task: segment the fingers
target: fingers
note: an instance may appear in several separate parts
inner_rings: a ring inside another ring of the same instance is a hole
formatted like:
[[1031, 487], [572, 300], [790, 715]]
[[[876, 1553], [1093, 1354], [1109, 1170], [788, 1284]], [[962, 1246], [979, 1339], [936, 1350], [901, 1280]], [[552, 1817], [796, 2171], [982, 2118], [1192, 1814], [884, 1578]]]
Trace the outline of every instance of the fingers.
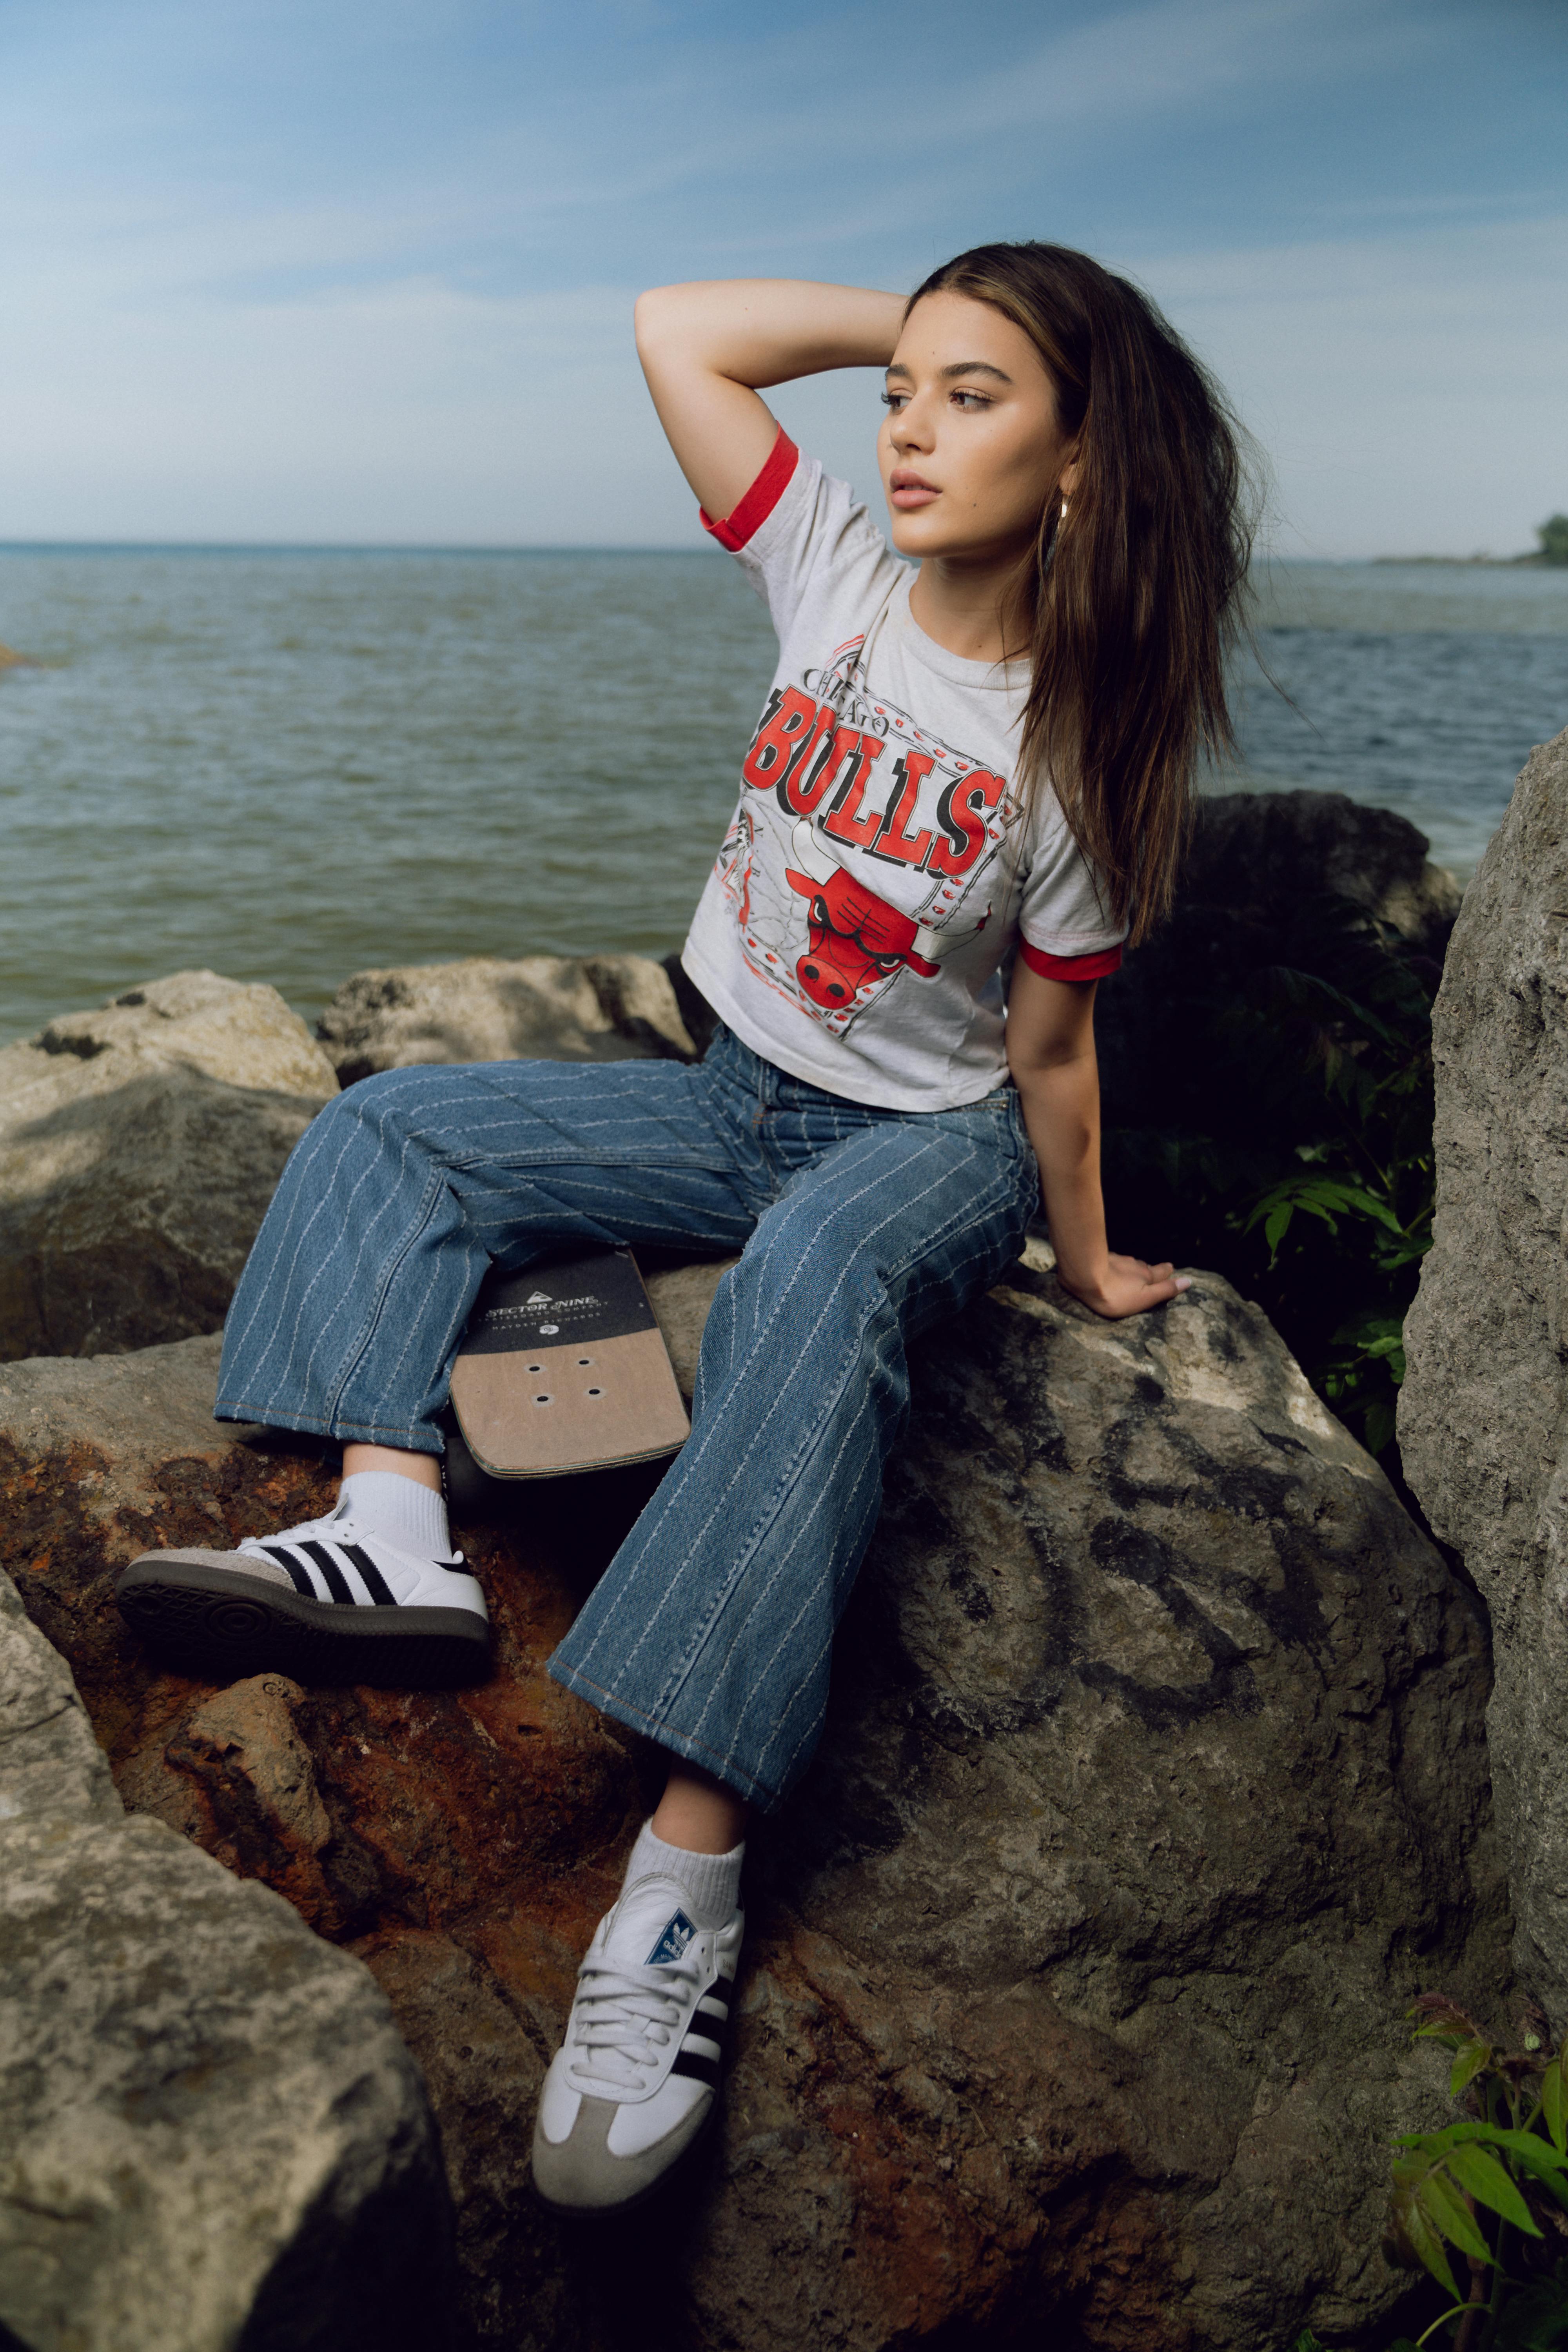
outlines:
[[1088, 1301], [1104, 1319], [1123, 1319], [1152, 1309], [1168, 1302], [1179, 1294], [1175, 1280], [1159, 1282], [1117, 1285], [1100, 1299]]
[[1130, 1270], [1114, 1281], [1100, 1295], [1085, 1297], [1084, 1302], [1104, 1319], [1124, 1319], [1167, 1304], [1192, 1287], [1192, 1276], [1176, 1276], [1168, 1261], [1162, 1268], [1128, 1261]]
[[1064, 1286], [1104, 1319], [1121, 1319], [1165, 1305], [1193, 1287], [1193, 1276], [1176, 1274], [1172, 1260], [1154, 1263], [1113, 1253], [1109, 1257], [1109, 1280], [1101, 1286], [1079, 1290], [1058, 1271]]
[[1173, 1274], [1173, 1264], [1169, 1261], [1154, 1264], [1131, 1256], [1111, 1253], [1109, 1262], [1113, 1272], [1148, 1282], [1170, 1279]]
[[1145, 1269], [1149, 1278], [1142, 1304], [1147, 1307], [1165, 1303], [1192, 1288], [1192, 1276], [1175, 1275], [1172, 1262], [1164, 1262], [1161, 1265]]

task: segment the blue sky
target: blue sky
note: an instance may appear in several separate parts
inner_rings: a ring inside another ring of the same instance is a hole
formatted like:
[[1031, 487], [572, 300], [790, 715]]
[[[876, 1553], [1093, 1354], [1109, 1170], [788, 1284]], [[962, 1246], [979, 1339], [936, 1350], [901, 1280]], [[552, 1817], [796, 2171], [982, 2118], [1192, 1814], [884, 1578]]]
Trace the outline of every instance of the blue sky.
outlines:
[[[584, 0], [542, 7], [484, 0], [0, 0], [0, 538], [691, 545], [691, 508], [647, 407], [630, 341], [630, 301], [643, 284], [699, 275], [789, 274], [904, 287], [968, 242], [1035, 234], [1081, 246], [1144, 283], [1218, 372], [1273, 461], [1278, 544], [1318, 556], [1521, 549], [1548, 510], [1568, 508], [1568, 5], [1562, 0], [1046, 0], [720, 7], [703, 0]], [[858, 374], [779, 393], [779, 413], [837, 468], [867, 485], [877, 385]]]

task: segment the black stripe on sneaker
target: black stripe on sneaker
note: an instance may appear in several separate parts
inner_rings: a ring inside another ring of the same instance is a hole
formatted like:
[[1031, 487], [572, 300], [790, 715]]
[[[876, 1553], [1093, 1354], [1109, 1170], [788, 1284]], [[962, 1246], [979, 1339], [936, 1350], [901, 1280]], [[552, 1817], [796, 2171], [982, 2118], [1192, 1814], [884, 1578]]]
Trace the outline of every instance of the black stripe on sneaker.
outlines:
[[372, 1600], [377, 1606], [397, 1606], [395, 1597], [370, 1555], [360, 1546], [342, 1541], [338, 1548], [342, 1554], [354, 1568], [362, 1579]]
[[671, 2066], [670, 2074], [698, 2080], [716, 2091], [720, 2083], [720, 2070], [718, 2063], [700, 2053], [683, 2047]]
[[353, 1596], [340, 1565], [324, 1545], [312, 1539], [301, 1542], [300, 1547], [320, 1569], [333, 1601], [354, 1606]]
[[270, 1544], [264, 1544], [259, 1548], [286, 1570], [297, 1592], [302, 1596], [314, 1600], [318, 1597], [315, 1587], [307, 1570], [300, 1565], [285, 1546]]

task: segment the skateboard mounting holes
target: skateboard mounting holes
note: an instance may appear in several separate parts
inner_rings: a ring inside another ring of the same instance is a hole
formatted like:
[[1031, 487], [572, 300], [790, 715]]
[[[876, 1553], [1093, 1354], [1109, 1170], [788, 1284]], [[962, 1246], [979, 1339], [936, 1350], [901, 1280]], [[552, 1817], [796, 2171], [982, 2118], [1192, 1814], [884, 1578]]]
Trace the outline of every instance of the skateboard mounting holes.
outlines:
[[[676, 1450], [690, 1431], [666, 1348], [630, 1252], [595, 1250], [555, 1274], [559, 1298], [545, 1299], [531, 1275], [500, 1277], [488, 1284], [453, 1368], [452, 1400], [459, 1426], [483, 1469], [500, 1478], [545, 1476], [655, 1458]], [[595, 1317], [584, 1329], [578, 1312], [585, 1307]]]

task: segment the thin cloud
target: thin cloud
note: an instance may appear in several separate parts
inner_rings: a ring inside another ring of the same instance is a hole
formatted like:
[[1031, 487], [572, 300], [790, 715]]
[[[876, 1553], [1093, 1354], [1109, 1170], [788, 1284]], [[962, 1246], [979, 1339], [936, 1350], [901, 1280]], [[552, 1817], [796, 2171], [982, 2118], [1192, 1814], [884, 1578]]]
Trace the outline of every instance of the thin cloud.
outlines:
[[[1173, 0], [1122, 6], [1000, 5], [985, 13], [986, 47], [944, 6], [865, 0], [834, 14], [786, 5], [761, 23], [708, 5], [584, 6], [570, 16], [470, 0], [400, 0], [393, 12], [243, 1], [226, 8], [35, 3], [7, 12], [0, 131], [8, 366], [0, 378], [0, 500], [25, 535], [690, 543], [690, 509], [648, 412], [628, 333], [635, 289], [658, 278], [765, 270], [906, 285], [958, 245], [1034, 226], [1131, 265], [1216, 364], [1278, 455], [1285, 514], [1313, 547], [1509, 544], [1568, 488], [1551, 486], [1562, 366], [1559, 150], [1524, 132], [1542, 85], [1539, 62], [1492, 37], [1519, 16], [1487, 0]], [[862, 383], [827, 381], [778, 396], [832, 464], [864, 480], [872, 419]], [[1433, 129], [1444, 106], [1467, 127], [1463, 148]], [[1523, 156], [1545, 184], [1539, 202], [1519, 190]]]

